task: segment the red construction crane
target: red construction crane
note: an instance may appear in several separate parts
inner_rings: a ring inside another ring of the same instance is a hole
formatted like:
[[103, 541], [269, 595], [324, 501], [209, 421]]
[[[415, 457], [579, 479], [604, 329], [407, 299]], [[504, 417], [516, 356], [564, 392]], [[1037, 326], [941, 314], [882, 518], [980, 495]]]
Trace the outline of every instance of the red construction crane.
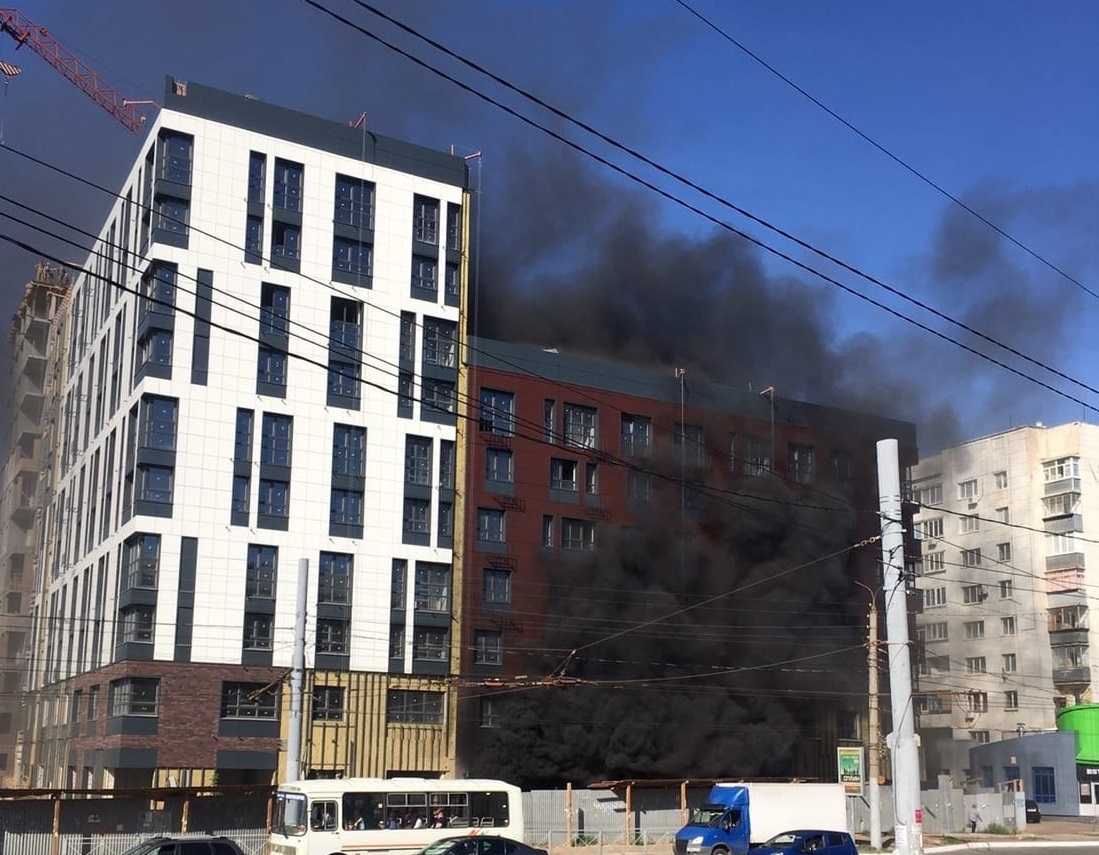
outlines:
[[0, 7], [0, 30], [13, 38], [19, 47], [26, 45], [74, 84], [133, 133], [137, 133], [142, 127], [144, 120], [134, 103], [123, 99], [115, 89], [100, 78], [98, 74], [56, 41], [47, 30], [31, 22], [17, 9]]

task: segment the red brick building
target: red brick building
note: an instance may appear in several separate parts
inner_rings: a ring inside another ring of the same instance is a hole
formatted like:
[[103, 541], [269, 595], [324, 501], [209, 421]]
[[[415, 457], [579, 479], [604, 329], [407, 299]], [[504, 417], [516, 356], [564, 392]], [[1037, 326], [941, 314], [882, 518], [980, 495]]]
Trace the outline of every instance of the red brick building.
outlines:
[[[760, 590], [760, 580], [749, 581], [755, 567], [785, 575], [783, 560], [795, 564], [879, 533], [875, 442], [883, 438], [899, 439], [903, 468], [916, 463], [915, 427], [911, 424], [782, 398], [772, 391], [735, 390], [706, 383], [674, 368], [652, 371], [536, 347], [473, 339], [469, 352], [471, 424], [467, 449], [461, 673], [464, 684], [458, 722], [458, 769], [480, 775], [482, 749], [493, 728], [509, 726], [499, 700], [540, 680], [559, 687], [574, 675], [570, 644], [597, 650], [601, 640], [673, 610], [673, 598], [707, 587], [693, 577], [706, 564], [712, 577]], [[825, 744], [802, 754], [800, 774], [823, 774], [837, 739], [856, 738], [865, 697], [837, 705]], [[852, 551], [841, 571], [874, 588], [880, 545]], [[659, 576], [662, 596], [627, 605], [608, 589], [646, 586], [649, 576]], [[649, 633], [633, 649], [652, 648], [665, 661], [683, 647], [672, 636], [663, 643]], [[866, 594], [843, 579], [844, 594], [856, 598], [846, 613], [860, 615], [865, 634]], [[566, 589], [605, 575], [607, 584], [571, 603]], [[643, 664], [616, 666], [588, 666], [587, 673], [646, 673]], [[847, 660], [861, 666], [865, 691], [865, 651]], [[803, 538], [793, 531], [815, 515]], [[829, 630], [826, 615], [816, 633]]]

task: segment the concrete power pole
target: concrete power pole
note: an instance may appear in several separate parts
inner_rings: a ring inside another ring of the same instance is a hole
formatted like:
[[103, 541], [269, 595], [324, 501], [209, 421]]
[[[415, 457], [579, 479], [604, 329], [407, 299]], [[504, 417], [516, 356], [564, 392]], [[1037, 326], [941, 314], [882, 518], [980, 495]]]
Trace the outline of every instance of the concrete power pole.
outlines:
[[291, 782], [300, 780], [303, 737], [303, 695], [305, 660], [305, 649], [308, 585], [308, 559], [300, 559], [298, 569], [296, 613], [293, 644], [290, 689], [290, 708], [287, 747], [287, 768], [286, 781]]
[[879, 699], [878, 650], [878, 612], [876, 595], [872, 590], [869, 614], [868, 670], [869, 676], [868, 774], [868, 794], [870, 805], [870, 847], [876, 851], [880, 851], [882, 845], [881, 808], [879, 784], [880, 770], [880, 722]]
[[898, 445], [896, 438], [877, 442], [880, 511], [882, 518], [882, 556], [892, 717], [894, 730], [889, 739], [892, 760], [896, 850], [899, 855], [922, 855], [923, 850], [918, 751], [912, 699], [912, 670], [908, 631], [907, 592], [904, 577], [903, 533]]

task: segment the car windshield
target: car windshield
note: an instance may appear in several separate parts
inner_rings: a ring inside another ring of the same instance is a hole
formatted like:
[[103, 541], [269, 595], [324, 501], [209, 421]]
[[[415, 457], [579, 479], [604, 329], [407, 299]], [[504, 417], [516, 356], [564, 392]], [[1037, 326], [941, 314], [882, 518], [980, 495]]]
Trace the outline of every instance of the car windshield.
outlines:
[[774, 836], [763, 844], [764, 847], [786, 847], [791, 845], [800, 841], [800, 836], [790, 832], [786, 832]]
[[693, 811], [688, 824], [696, 826], [713, 827], [717, 827], [726, 810], [725, 806], [709, 805], [704, 805]]

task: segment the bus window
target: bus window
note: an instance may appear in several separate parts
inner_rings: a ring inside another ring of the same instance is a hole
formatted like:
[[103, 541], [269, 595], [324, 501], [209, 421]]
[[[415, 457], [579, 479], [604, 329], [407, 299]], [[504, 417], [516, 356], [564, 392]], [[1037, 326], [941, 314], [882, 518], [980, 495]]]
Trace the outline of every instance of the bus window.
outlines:
[[311, 806], [310, 815], [310, 828], [315, 831], [337, 830], [336, 818], [337, 814], [337, 805], [335, 801], [314, 801]]
[[475, 819], [476, 824], [482, 827], [488, 826], [505, 827], [509, 825], [509, 813], [508, 794], [504, 792], [474, 792], [469, 795], [470, 813]]

